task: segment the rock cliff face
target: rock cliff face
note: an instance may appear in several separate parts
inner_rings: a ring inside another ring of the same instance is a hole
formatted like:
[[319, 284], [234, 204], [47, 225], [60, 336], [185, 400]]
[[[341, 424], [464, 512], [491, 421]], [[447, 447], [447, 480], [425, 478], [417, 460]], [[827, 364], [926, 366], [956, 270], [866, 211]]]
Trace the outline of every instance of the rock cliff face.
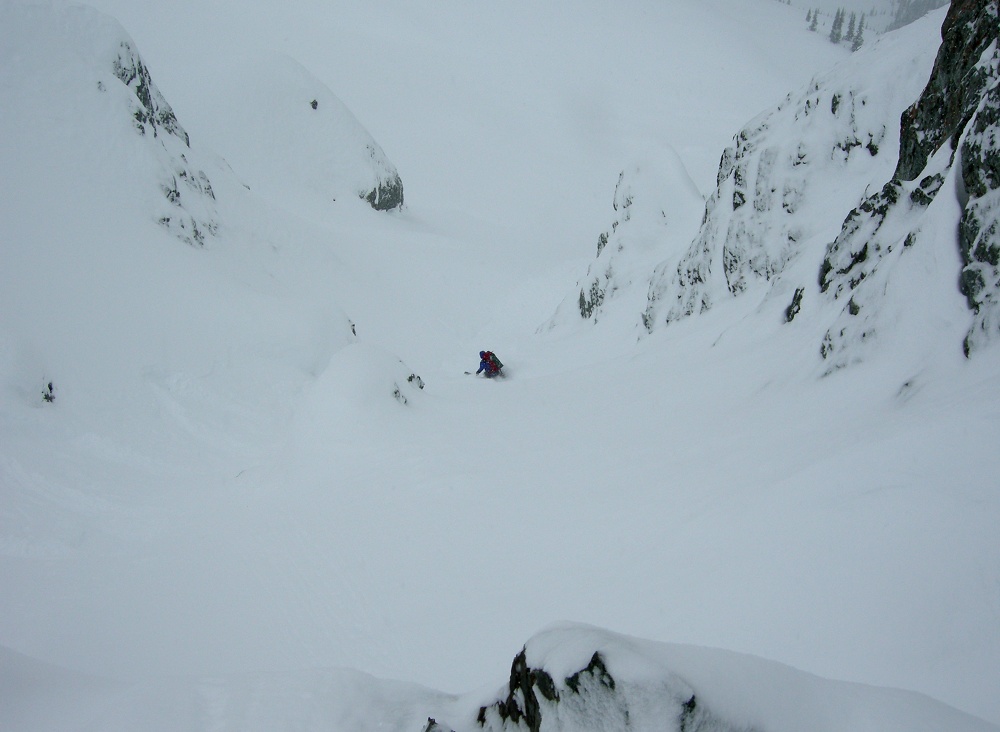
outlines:
[[[123, 37], [117, 43], [117, 51], [110, 60], [110, 66], [115, 78], [131, 91], [130, 109], [136, 131], [143, 136], [149, 136], [155, 158], [161, 163], [156, 166], [161, 194], [166, 203], [155, 216], [157, 222], [181, 240], [194, 246], [204, 246], [207, 238], [214, 235], [218, 228], [214, 191], [207, 175], [189, 163], [190, 138], [177, 119], [172, 109], [154, 83], [147, 67], [130, 39]], [[104, 91], [103, 82], [98, 82], [98, 88]]]
[[[873, 344], [892, 334], [904, 319], [913, 333], [921, 331], [920, 317], [935, 316], [925, 305], [919, 317], [911, 306], [922, 295], [916, 270], [930, 271], [941, 297], [964, 294], [972, 313], [964, 345], [966, 356], [1000, 336], [1000, 132], [1000, 107], [997, 0], [956, 0], [950, 7], [879, 40], [746, 126], [722, 156], [716, 189], [708, 201], [701, 230], [677, 265], [667, 260], [654, 270], [642, 319], [648, 331], [709, 309], [722, 300], [756, 292], [756, 303], [783, 296], [786, 321], [808, 314], [816, 325], [817, 348], [828, 371], [865, 359]], [[936, 18], [943, 18], [938, 49], [927, 34]]]
[[974, 322], [965, 341], [966, 355], [1000, 334], [1000, 212], [1000, 77], [997, 33], [998, 19], [997, 2], [993, 1], [965, 22], [970, 36], [970, 45], [975, 48], [983, 45], [986, 49], [969, 71], [964, 91], [975, 100], [978, 89], [979, 103], [972, 117], [964, 127], [965, 133], [960, 149], [961, 177], [968, 200], [965, 205], [959, 229], [959, 245], [964, 265], [961, 277], [961, 288], [975, 314]]
[[[998, 151], [998, 88], [997, 0], [956, 0], [951, 6], [942, 28], [942, 42], [929, 82], [918, 100], [901, 117], [900, 154], [894, 175], [879, 192], [867, 198], [847, 216], [839, 236], [828, 247], [818, 275], [821, 289], [832, 302], [841, 303], [840, 315], [824, 336], [820, 353], [836, 368], [858, 357], [857, 345], [869, 341], [888, 325], [879, 312], [882, 295], [894, 264], [912, 247], [954, 247], [960, 251], [964, 266], [955, 278], [976, 317], [964, 343], [966, 355], [997, 335], [1000, 325], [1000, 233], [998, 229], [998, 187], [1000, 183], [1000, 155]], [[961, 210], [955, 237], [949, 241], [921, 236], [923, 215], [943, 190], [956, 199]]]
[[648, 331], [706, 310], [721, 300], [770, 289], [792, 262], [804, 256], [814, 257], [836, 232], [845, 214], [862, 194], [865, 185], [889, 178], [895, 164], [899, 114], [912, 102], [927, 79], [910, 71], [913, 64], [930, 70], [934, 49], [919, 54], [897, 53], [897, 47], [912, 42], [905, 37], [890, 37], [859, 53], [749, 123], [722, 154], [715, 190], [707, 202], [700, 231], [676, 267], [667, 260], [656, 268], [650, 283], [643, 321]]
[[162, 133], [173, 135], [183, 142], [185, 146], [190, 147], [190, 140], [188, 135], [180, 125], [172, 109], [154, 84], [149, 71], [131, 42], [127, 40], [121, 40], [118, 53], [112, 64], [115, 76], [135, 94], [137, 104], [133, 113], [137, 130], [142, 134], [146, 134], [147, 130], [155, 137]]

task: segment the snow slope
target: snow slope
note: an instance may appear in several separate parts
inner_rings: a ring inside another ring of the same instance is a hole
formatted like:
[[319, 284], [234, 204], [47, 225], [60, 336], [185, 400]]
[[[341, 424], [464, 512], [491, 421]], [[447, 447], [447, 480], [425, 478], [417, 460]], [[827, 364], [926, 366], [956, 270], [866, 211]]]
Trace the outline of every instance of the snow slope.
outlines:
[[[0, 280], [0, 645], [4, 646], [2, 712], [42, 730], [94, 710], [97, 727], [171, 725], [191, 709], [191, 726], [307, 724], [385, 724], [405, 728], [487, 703], [524, 640], [556, 620], [571, 619], [651, 639], [755, 654], [822, 676], [920, 692], [996, 723], [999, 649], [997, 444], [996, 351], [969, 362], [951, 350], [925, 356], [918, 379], [893, 345], [877, 360], [818, 381], [816, 345], [736, 300], [643, 339], [611, 318], [592, 327], [537, 332], [592, 259], [620, 171], [672, 148], [702, 195], [712, 190], [719, 155], [735, 130], [847, 54], [804, 30], [799, 11], [769, 1], [481, 6], [304, 2], [295, 6], [100, 2], [129, 29], [87, 10], [3, 0], [0, 54], [3, 256]], [[351, 109], [396, 164], [407, 185], [407, 209], [386, 216], [346, 199], [329, 211], [283, 189], [265, 197], [209, 141], [221, 126], [196, 76], [257, 48], [290, 55]], [[131, 92], [115, 78], [107, 44], [130, 37], [190, 139], [190, 148], [137, 132]], [[192, 196], [216, 231], [196, 247], [159, 222], [170, 206], [161, 178], [182, 156], [209, 180], [214, 197]], [[464, 375], [484, 346], [498, 351], [512, 377], [497, 384]], [[459, 693], [489, 683], [466, 698], [367, 680], [365, 673]], [[925, 706], [907, 695], [896, 720], [912, 719]], [[732, 657], [706, 654], [698, 669], [726, 668]], [[31, 698], [11, 689], [39, 676]], [[40, 398], [52, 380], [55, 402]]]

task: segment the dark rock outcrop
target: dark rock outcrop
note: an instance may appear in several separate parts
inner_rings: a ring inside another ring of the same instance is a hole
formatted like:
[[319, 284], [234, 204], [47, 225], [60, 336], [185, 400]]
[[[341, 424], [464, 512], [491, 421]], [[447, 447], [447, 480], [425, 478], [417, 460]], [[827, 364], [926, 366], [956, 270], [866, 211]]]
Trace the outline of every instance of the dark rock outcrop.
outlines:
[[[527, 660], [527, 651], [523, 648], [513, 661], [506, 696], [489, 705], [480, 708], [476, 722], [485, 730], [510, 732], [515, 729], [530, 732], [570, 730], [599, 730], [603, 732], [625, 732], [632, 729], [656, 728], [668, 732], [734, 732], [738, 729], [710, 712], [698, 699], [691, 687], [679, 678], [671, 676], [655, 681], [638, 682], [616, 679], [609, 670], [605, 657], [598, 651], [594, 652], [588, 664], [566, 678], [555, 678], [543, 668], [532, 667]], [[433, 720], [429, 720], [424, 732], [446, 732]]]
[[376, 172], [376, 182], [373, 188], [361, 196], [374, 209], [380, 211], [388, 211], [402, 208], [404, 203], [403, 183], [394, 166], [388, 161], [380, 147], [371, 142], [366, 148], [371, 159], [373, 168]]
[[982, 63], [983, 52], [997, 39], [997, 0], [954, 0], [941, 29], [942, 41], [931, 77], [920, 99], [903, 114], [901, 119], [900, 154], [895, 176], [898, 180], [913, 181], [927, 167], [930, 157], [948, 141], [953, 145], [975, 113], [992, 76], [988, 64]]
[[402, 208], [404, 200], [402, 179], [394, 171], [392, 176], [385, 180], [380, 180], [376, 186], [363, 197], [373, 209], [380, 211], [387, 211]]

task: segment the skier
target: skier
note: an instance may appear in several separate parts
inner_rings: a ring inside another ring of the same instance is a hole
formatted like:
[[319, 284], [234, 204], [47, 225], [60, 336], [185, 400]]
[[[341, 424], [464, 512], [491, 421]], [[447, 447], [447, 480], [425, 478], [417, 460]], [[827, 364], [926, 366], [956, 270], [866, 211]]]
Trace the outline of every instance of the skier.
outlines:
[[502, 375], [503, 364], [499, 360], [491, 351], [479, 351], [481, 362], [476, 374], [484, 372], [485, 377], [492, 378]]

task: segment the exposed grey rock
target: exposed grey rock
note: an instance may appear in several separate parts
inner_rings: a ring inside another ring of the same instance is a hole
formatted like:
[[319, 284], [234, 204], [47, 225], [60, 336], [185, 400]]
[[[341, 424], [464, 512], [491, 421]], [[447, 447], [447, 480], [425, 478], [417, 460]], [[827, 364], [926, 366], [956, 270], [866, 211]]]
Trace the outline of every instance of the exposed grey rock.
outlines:
[[961, 150], [962, 176], [966, 191], [970, 197], [959, 226], [959, 245], [964, 265], [961, 276], [961, 289], [975, 313], [974, 323], [965, 340], [964, 349], [967, 355], [1000, 333], [1000, 138], [1000, 89], [996, 76], [996, 56], [994, 56], [993, 80], [963, 142]]
[[[997, 0], [954, 0], [942, 27], [942, 43], [928, 84], [917, 102], [904, 112], [901, 119], [900, 155], [895, 177], [901, 180], [915, 180], [927, 166], [930, 157], [948, 141], [953, 147], [975, 114], [985, 93], [996, 80]], [[982, 56], [992, 45], [992, 61]]]
[[804, 294], [804, 288], [800, 287], [795, 290], [792, 301], [785, 312], [785, 322], [791, 322], [799, 312], [801, 308], [802, 299]]

